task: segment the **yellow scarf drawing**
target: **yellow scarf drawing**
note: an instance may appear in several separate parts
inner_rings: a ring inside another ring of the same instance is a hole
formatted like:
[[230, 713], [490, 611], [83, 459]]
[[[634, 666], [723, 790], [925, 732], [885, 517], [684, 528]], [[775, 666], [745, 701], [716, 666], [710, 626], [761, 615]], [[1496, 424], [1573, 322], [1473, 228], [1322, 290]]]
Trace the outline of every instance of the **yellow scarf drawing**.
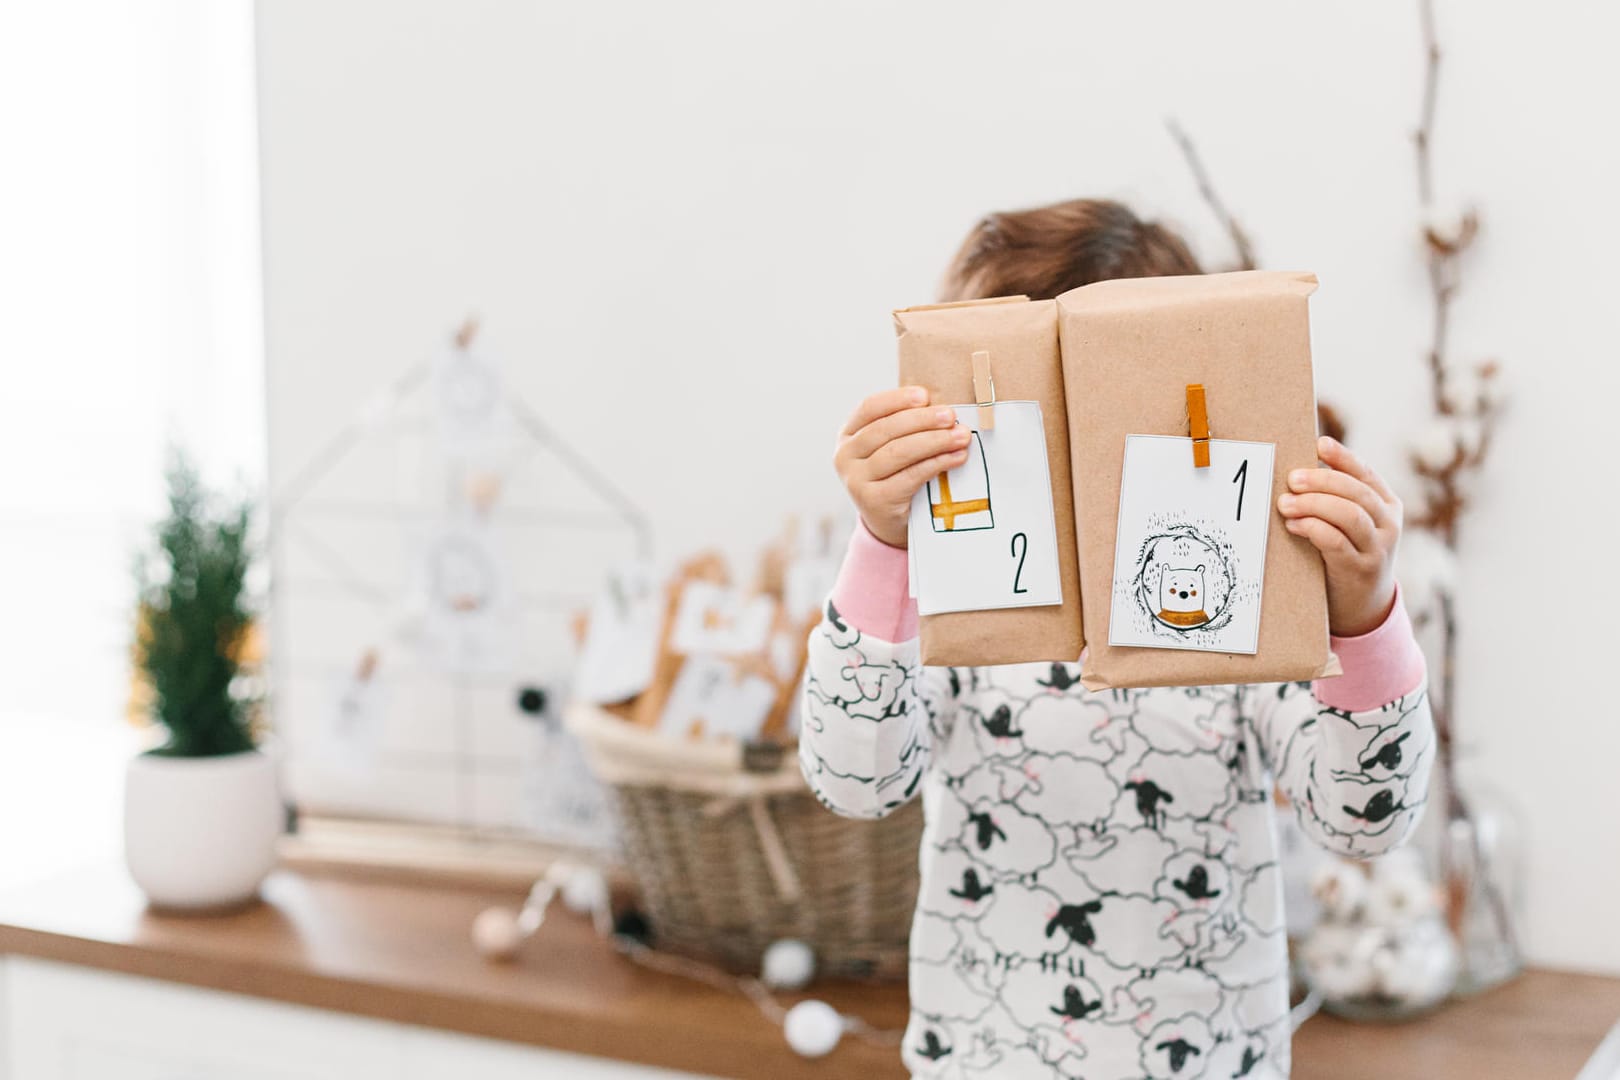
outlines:
[[958, 499], [953, 496], [949, 472], [942, 472], [930, 483], [928, 492], [932, 522], [935, 532], [964, 531], [993, 528], [994, 524], [990, 498], [988, 472], [978, 434], [974, 432], [972, 436], [973, 443], [979, 450], [977, 457], [970, 452], [967, 461], [955, 471], [959, 480], [966, 481], [970, 488], [982, 488], [984, 496]]
[[937, 478], [941, 501], [931, 503], [932, 515], [941, 520], [945, 531], [954, 531], [956, 527], [956, 520], [959, 515], [988, 511], [990, 505], [988, 498], [957, 501], [953, 500], [950, 489], [948, 473], [941, 472]]

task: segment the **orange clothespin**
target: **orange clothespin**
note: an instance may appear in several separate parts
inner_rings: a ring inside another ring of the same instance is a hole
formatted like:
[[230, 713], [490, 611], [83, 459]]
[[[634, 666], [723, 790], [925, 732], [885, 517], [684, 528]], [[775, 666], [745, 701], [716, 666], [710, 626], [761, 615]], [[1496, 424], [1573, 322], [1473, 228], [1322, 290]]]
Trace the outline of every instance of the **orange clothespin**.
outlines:
[[990, 431], [994, 429], [994, 414], [993, 409], [996, 399], [995, 388], [990, 366], [990, 354], [986, 351], [974, 351], [972, 355], [973, 381], [978, 411], [979, 431]]
[[1187, 411], [1189, 422], [1189, 432], [1192, 439], [1194, 465], [1198, 468], [1208, 468], [1210, 463], [1209, 441], [1210, 437], [1205, 390], [1203, 384], [1188, 384], [1186, 388]]

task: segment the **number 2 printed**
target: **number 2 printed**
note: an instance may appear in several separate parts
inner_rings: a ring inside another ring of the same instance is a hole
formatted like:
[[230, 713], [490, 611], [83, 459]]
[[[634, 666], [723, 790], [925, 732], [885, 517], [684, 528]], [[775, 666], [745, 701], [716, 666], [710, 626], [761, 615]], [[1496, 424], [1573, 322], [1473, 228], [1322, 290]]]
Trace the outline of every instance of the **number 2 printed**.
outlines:
[[1024, 532], [1016, 532], [1011, 539], [1011, 555], [1018, 560], [1012, 590], [1014, 594], [1023, 594], [1028, 592], [1027, 588], [1020, 586], [1020, 581], [1028, 546], [1028, 538]]

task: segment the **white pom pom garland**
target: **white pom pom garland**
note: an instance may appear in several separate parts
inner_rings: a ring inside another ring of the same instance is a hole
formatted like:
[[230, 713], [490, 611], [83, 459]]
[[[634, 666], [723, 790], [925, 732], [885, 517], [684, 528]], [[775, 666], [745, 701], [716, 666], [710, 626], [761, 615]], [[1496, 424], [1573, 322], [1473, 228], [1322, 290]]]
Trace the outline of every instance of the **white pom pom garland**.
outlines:
[[847, 1031], [860, 1039], [892, 1047], [901, 1033], [877, 1030], [856, 1017], [845, 1017], [820, 1000], [805, 1000], [784, 1011], [771, 995], [771, 989], [791, 990], [805, 987], [816, 974], [813, 950], [804, 942], [788, 938], [771, 943], [763, 956], [761, 977], [740, 979], [697, 961], [657, 952], [638, 939], [615, 933], [609, 886], [599, 870], [558, 861], [531, 889], [520, 911], [495, 906], [481, 912], [473, 921], [472, 936], [475, 949], [489, 960], [512, 960], [524, 942], [541, 928], [552, 901], [560, 897], [568, 910], [591, 917], [599, 932], [610, 941], [621, 955], [652, 970], [687, 977], [716, 988], [737, 991], [751, 999], [765, 1017], [782, 1026], [787, 1043], [797, 1053], [810, 1059], [830, 1054]]
[[573, 913], [587, 915], [607, 906], [609, 901], [609, 889], [604, 875], [597, 869], [590, 867], [582, 867], [577, 870], [562, 883], [561, 894], [565, 906]]
[[778, 990], [792, 991], [801, 989], [810, 983], [815, 973], [814, 955], [808, 944], [791, 938], [772, 942], [763, 955], [761, 977], [766, 986]]
[[479, 913], [472, 926], [472, 936], [475, 947], [479, 953], [489, 959], [504, 961], [512, 959], [516, 954], [525, 936], [519, 926], [519, 915], [510, 909], [502, 907], [491, 907]]
[[784, 1034], [790, 1047], [803, 1057], [812, 1058], [825, 1056], [836, 1047], [843, 1033], [844, 1021], [838, 1012], [826, 1003], [818, 1000], [805, 1000], [788, 1009], [783, 1022]]

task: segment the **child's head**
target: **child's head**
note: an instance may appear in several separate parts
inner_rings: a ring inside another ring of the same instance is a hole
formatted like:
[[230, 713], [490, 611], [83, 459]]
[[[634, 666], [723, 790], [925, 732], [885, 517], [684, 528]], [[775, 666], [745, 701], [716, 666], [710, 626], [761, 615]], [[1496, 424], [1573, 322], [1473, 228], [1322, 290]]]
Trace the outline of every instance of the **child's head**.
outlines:
[[1117, 278], [1197, 274], [1202, 272], [1184, 241], [1175, 232], [1155, 222], [1144, 222], [1121, 203], [1105, 200], [1077, 199], [1032, 209], [987, 215], [974, 227], [953, 260], [942, 286], [942, 302], [1010, 295], [1026, 295], [1033, 299], [1050, 299], [1058, 294], [1096, 281]]
[[[941, 285], [941, 303], [998, 296], [1025, 295], [1033, 299], [1049, 299], [1092, 282], [1117, 278], [1199, 274], [1203, 272], [1181, 236], [1161, 223], [1141, 221], [1127, 206], [1111, 200], [1077, 199], [1032, 209], [989, 214], [974, 226], [954, 258]], [[1342, 442], [1346, 431], [1336, 412], [1325, 403], [1317, 403], [1320, 432]]]

